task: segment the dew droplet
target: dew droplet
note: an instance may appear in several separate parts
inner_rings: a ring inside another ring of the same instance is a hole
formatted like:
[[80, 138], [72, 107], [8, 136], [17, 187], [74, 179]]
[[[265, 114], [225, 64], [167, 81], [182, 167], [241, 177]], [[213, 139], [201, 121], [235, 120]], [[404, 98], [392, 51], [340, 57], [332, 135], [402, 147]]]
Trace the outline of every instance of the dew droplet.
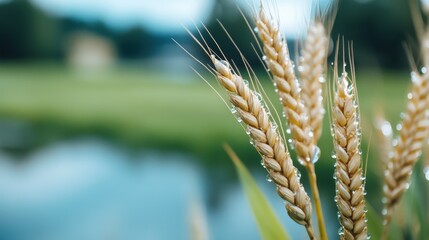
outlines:
[[421, 69], [421, 73], [426, 74], [427, 72], [427, 68], [426, 67], [422, 67]]
[[326, 81], [325, 77], [321, 76], [320, 78], [319, 76], [319, 82], [321, 83], [325, 83]]
[[295, 173], [296, 173], [297, 176], [300, 180], [301, 176], [301, 172], [300, 171], [296, 169]]
[[[340, 227], [338, 231], [338, 235], [340, 236], [344, 235], [344, 233], [342, 227]], [[338, 215], [339, 219], [341, 216], [342, 215], [338, 214], [339, 216]]]
[[221, 64], [228, 68], [230, 68], [230, 65], [228, 61], [223, 60], [219, 61], [221, 62]]
[[237, 113], [237, 109], [233, 106], [234, 107], [230, 107], [232, 108], [230, 109], [232, 114], [236, 114]]
[[333, 151], [331, 155], [332, 158], [335, 159], [337, 158], [336, 155], [335, 151]]
[[265, 61], [267, 60], [267, 56], [265, 54], [263, 57], [262, 55], [262, 60]]
[[249, 135], [251, 134], [251, 129], [252, 128], [248, 127], [246, 129], [246, 134]]
[[317, 146], [315, 146], [312, 158], [312, 160], [311, 160], [313, 163], [314, 164], [319, 160], [321, 155], [321, 151], [319, 147]]
[[[362, 134], [362, 133], [361, 129], [357, 129], [356, 131], [356, 135], [359, 136], [363, 135]], [[357, 122], [357, 127], [359, 125]]]
[[268, 182], [272, 182], [273, 181], [270, 175], [267, 175], [266, 179]]
[[396, 126], [396, 130], [399, 131], [402, 129], [402, 124], [397, 124]]
[[391, 125], [388, 121], [384, 121], [381, 125], [380, 128], [382, 132], [383, 135], [387, 137], [392, 136], [392, 129]]
[[244, 85], [247, 87], [249, 87], [249, 81], [245, 80], [243, 80]]
[[256, 27], [253, 29], [255, 33], [258, 33], [259, 31], [260, 30]]
[[271, 127], [272, 129], [272, 130], [276, 131], [278, 127], [278, 125], [274, 122], [273, 122]]
[[410, 183], [406, 183], [405, 185], [405, 189], [407, 189], [408, 190], [410, 186]]
[[411, 92], [407, 94], [407, 98], [410, 100], [411, 100], [413, 96]]
[[411, 71], [411, 79], [413, 83], [418, 84], [419, 84], [420, 80], [420, 78], [417, 73], [413, 71], [412, 73]]
[[347, 88], [347, 93], [351, 95], [353, 94], [353, 85], [349, 85]]
[[429, 166], [425, 166], [427, 167], [424, 167], [423, 171], [425, 176], [425, 178], [428, 182], [429, 180]]

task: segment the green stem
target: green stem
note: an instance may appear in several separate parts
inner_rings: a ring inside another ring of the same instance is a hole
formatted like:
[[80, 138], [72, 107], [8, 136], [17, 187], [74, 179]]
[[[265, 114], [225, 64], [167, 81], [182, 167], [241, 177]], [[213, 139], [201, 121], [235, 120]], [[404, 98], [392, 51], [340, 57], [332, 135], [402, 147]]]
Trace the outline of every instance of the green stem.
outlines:
[[308, 163], [307, 168], [309, 175], [310, 184], [312, 192], [312, 195], [314, 202], [316, 210], [318, 225], [319, 229], [320, 237], [321, 240], [328, 240], [328, 237], [324, 220], [319, 191], [317, 185], [317, 180], [314, 165], [313, 163]]

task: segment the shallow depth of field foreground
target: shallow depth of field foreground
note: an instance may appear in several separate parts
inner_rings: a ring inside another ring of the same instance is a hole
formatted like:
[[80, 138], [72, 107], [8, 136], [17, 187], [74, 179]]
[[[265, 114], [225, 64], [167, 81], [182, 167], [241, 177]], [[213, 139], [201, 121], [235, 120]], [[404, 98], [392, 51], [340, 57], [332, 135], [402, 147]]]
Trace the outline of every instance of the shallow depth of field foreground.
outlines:
[[429, 233], [429, 157], [428, 128], [429, 94], [428, 5], [423, 1], [296, 1], [259, 1], [225, 0], [155, 1], [12, 0], [0, 2], [0, 149], [0, 239], [32, 240], [115, 239], [185, 240], [282, 239], [428, 239]]

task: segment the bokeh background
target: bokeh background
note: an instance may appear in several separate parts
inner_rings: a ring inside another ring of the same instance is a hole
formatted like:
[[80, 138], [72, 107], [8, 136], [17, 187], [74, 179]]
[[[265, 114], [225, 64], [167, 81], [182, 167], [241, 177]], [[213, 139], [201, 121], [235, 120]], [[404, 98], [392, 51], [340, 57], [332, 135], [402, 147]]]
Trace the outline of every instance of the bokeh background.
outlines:
[[[289, 220], [271, 184], [266, 181], [266, 174], [259, 164], [260, 158], [250, 144], [246, 135], [228, 109], [214, 92], [190, 67], [194, 68], [216, 87], [215, 79], [180, 48], [172, 38], [204, 63], [210, 62], [183, 27], [193, 32], [204, 23], [230, 58], [240, 62], [240, 57], [216, 20], [224, 24], [258, 74], [269, 95], [275, 100], [274, 90], [252, 47], [255, 42], [236, 5], [251, 19], [252, 8], [259, 5], [246, 0], [189, 0], [185, 1], [163, 0], [0, 0], [0, 239], [34, 240], [77, 239], [193, 239], [192, 225], [199, 225], [213, 239], [259, 239], [258, 231], [231, 162], [222, 149], [222, 143], [229, 143], [251, 170], [292, 236], [299, 240], [304, 233], [301, 227]], [[374, 112], [382, 112], [396, 125], [405, 106], [411, 66], [406, 54], [411, 53], [417, 65], [421, 63], [408, 0], [354, 0], [340, 2], [332, 37], [343, 36], [348, 42], [353, 40], [363, 133], [362, 150], [369, 163], [367, 178], [368, 201], [380, 212], [383, 169], [377, 154], [377, 143], [373, 128]], [[321, 144], [322, 156], [317, 166], [323, 204], [331, 236], [335, 238], [338, 227], [334, 198], [335, 190], [333, 178], [334, 165], [328, 120], [326, 120], [324, 134]], [[311, 11], [312, 1], [276, 0], [282, 25], [293, 54], [304, 36]], [[424, 172], [425, 162], [421, 161], [415, 175], [427, 190], [428, 171]], [[320, 0], [321, 7], [329, 6], [330, 0]]]

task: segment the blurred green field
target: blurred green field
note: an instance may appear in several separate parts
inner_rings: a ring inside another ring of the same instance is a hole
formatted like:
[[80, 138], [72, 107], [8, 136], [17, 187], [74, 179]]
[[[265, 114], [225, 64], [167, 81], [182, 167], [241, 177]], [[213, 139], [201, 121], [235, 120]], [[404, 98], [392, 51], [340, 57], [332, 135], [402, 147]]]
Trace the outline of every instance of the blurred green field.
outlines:
[[[217, 154], [221, 151], [221, 144], [226, 141], [243, 153], [249, 152], [247, 137], [232, 116], [228, 109], [210, 87], [195, 75], [192, 79], [131, 67], [118, 67], [102, 72], [78, 72], [61, 65], [45, 64], [26, 64], [22, 65], [0, 65], [0, 118], [19, 120], [33, 125], [35, 133], [35, 145], [71, 135], [98, 134], [133, 147], [178, 150], [188, 152], [204, 159], [215, 161]], [[358, 87], [364, 128], [370, 128], [370, 123], [375, 107], [383, 108], [391, 120], [398, 121], [399, 111], [403, 109], [409, 84], [407, 74], [387, 74], [363, 73], [358, 75]], [[274, 103], [277, 103], [270, 83], [266, 80], [264, 84]], [[329, 134], [325, 134], [321, 144], [330, 144]], [[329, 130], [327, 119], [325, 125], [325, 133]], [[364, 130], [364, 137], [371, 131]]]

